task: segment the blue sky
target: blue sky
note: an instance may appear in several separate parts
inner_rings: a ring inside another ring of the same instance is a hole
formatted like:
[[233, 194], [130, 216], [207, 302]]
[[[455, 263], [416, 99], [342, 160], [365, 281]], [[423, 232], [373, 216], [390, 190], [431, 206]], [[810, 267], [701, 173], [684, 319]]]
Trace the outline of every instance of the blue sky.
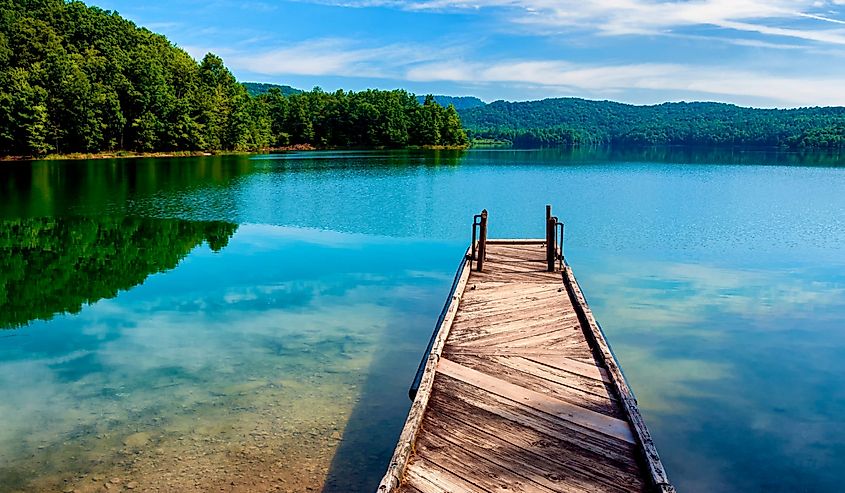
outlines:
[[568, 0], [168, 0], [97, 0], [91, 3], [115, 11], [161, 34], [199, 59], [207, 51], [219, 54], [240, 80], [282, 83], [308, 89], [318, 85], [325, 89], [404, 88], [414, 92], [478, 96], [485, 100], [522, 100], [569, 96], [637, 103], [704, 100], [770, 107], [845, 105], [845, 0], [674, 0], [610, 0], [603, 2]]

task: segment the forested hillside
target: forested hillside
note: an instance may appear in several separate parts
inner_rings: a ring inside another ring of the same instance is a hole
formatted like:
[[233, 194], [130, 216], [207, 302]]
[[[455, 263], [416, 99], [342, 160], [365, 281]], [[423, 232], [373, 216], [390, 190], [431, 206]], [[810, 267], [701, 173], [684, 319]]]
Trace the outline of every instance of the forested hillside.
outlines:
[[243, 84], [250, 96], [259, 96], [268, 93], [273, 88], [278, 88], [281, 93], [286, 96], [296, 94], [302, 93], [303, 91], [290, 86], [268, 83], [244, 82]]
[[324, 92], [320, 90], [286, 96], [277, 88], [269, 88], [265, 94], [252, 98], [217, 56], [208, 53], [199, 63], [167, 40], [113, 13], [75, 1], [53, 0], [0, 0], [0, 154], [7, 155], [112, 151], [247, 150], [296, 144], [320, 146], [354, 146], [463, 145], [467, 141], [455, 109], [438, 106], [432, 99], [421, 105], [415, 96], [404, 91]]
[[565, 98], [515, 103], [499, 101], [480, 107], [462, 110], [461, 115], [464, 124], [472, 138], [488, 138], [511, 141], [515, 146], [594, 145], [729, 145], [845, 148], [845, 107], [787, 109], [753, 109], [718, 103], [668, 103], [651, 106], [637, 106], [605, 101]]
[[[452, 96], [434, 95], [434, 98], [437, 103], [445, 107], [450, 105], [454, 106], [457, 110], [467, 109], [486, 105], [486, 103], [477, 97], [467, 96]], [[418, 100], [421, 104], [424, 100], [426, 98], [422, 96], [418, 96]]]

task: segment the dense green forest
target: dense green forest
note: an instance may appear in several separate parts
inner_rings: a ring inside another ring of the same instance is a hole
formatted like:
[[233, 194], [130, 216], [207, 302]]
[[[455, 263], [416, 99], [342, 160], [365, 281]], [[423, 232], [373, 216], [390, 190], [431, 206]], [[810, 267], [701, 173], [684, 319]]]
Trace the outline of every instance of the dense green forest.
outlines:
[[58, 313], [77, 313], [86, 304], [113, 297], [121, 290], [127, 290], [142, 283], [149, 275], [174, 268], [195, 247], [205, 241], [214, 252], [224, 248], [237, 228], [234, 224], [223, 222], [194, 222], [172, 219], [122, 218], [78, 218], [37, 218], [0, 221], [0, 329], [21, 327], [36, 319], [48, 320]]
[[287, 96], [278, 88], [268, 88], [266, 92], [254, 97], [238, 82], [219, 57], [208, 53], [199, 63], [160, 35], [139, 27], [115, 13], [76, 1], [54, 0], [0, 0], [0, 154], [11, 155], [112, 151], [248, 150], [297, 144], [320, 146], [463, 146], [467, 141], [457, 112], [453, 107], [443, 108], [430, 97], [421, 105], [415, 96], [402, 90], [325, 93], [319, 89]]
[[795, 148], [845, 148], [845, 107], [824, 107], [793, 109], [754, 109], [719, 103], [667, 103], [650, 106], [638, 106], [606, 101], [594, 101], [570, 98], [515, 103], [499, 101], [484, 106], [461, 110], [462, 120], [471, 138], [506, 140], [518, 147], [600, 145], [697, 145], [720, 146], [781, 146]]
[[[434, 101], [445, 108], [451, 105], [457, 110], [461, 110], [485, 105], [486, 103], [477, 97], [469, 96], [455, 96], [433, 95]], [[267, 93], [273, 88], [278, 88], [282, 94], [286, 96], [305, 92], [299, 89], [290, 86], [270, 83], [244, 82], [243, 84], [247, 91], [252, 96], [259, 96]], [[417, 99], [420, 104], [424, 104], [427, 96], [417, 96]]]

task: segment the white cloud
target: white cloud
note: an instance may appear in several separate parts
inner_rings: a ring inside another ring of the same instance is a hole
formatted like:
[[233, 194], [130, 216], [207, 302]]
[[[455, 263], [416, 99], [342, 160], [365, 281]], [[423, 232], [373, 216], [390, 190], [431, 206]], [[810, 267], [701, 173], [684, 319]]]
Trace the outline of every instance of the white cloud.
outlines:
[[388, 78], [394, 76], [395, 68], [447, 58], [457, 54], [457, 50], [447, 47], [441, 47], [434, 50], [430, 47], [418, 46], [410, 44], [395, 44], [373, 47], [363, 46], [355, 40], [336, 38], [324, 38], [305, 41], [281, 48], [259, 51], [252, 48], [245, 50], [234, 50], [229, 48], [215, 49], [192, 47], [185, 48], [195, 59], [201, 53], [211, 51], [225, 57], [227, 65], [237, 70], [242, 70], [257, 74], [270, 75], [341, 76], [355, 77]]
[[[824, 43], [845, 45], [845, 30], [827, 26], [842, 25], [845, 21], [836, 18], [836, 7], [844, 4], [838, 0], [693, 0], [681, 1], [629, 0], [613, 0], [598, 2], [587, 2], [578, 0], [316, 0], [322, 3], [350, 7], [365, 7], [382, 6], [414, 11], [467, 11], [504, 10], [506, 20], [536, 29], [546, 29], [548, 35], [563, 30], [586, 30], [605, 35], [660, 34], [690, 27], [706, 26], [761, 35], [793, 38]], [[783, 27], [784, 22], [796, 23], [795, 27]], [[812, 25], [804, 26], [809, 21]]]

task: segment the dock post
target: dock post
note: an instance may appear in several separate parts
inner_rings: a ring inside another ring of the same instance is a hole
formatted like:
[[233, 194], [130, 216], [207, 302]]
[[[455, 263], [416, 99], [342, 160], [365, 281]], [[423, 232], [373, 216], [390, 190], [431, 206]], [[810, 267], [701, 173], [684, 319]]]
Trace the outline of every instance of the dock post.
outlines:
[[484, 209], [481, 214], [478, 248], [478, 256], [476, 260], [477, 271], [482, 272], [483, 263], [486, 258], [487, 234], [487, 227], [488, 213], [486, 209]]
[[546, 205], [546, 252], [547, 270], [550, 272], [554, 272], [555, 249], [555, 218], [552, 216], [551, 205]]

